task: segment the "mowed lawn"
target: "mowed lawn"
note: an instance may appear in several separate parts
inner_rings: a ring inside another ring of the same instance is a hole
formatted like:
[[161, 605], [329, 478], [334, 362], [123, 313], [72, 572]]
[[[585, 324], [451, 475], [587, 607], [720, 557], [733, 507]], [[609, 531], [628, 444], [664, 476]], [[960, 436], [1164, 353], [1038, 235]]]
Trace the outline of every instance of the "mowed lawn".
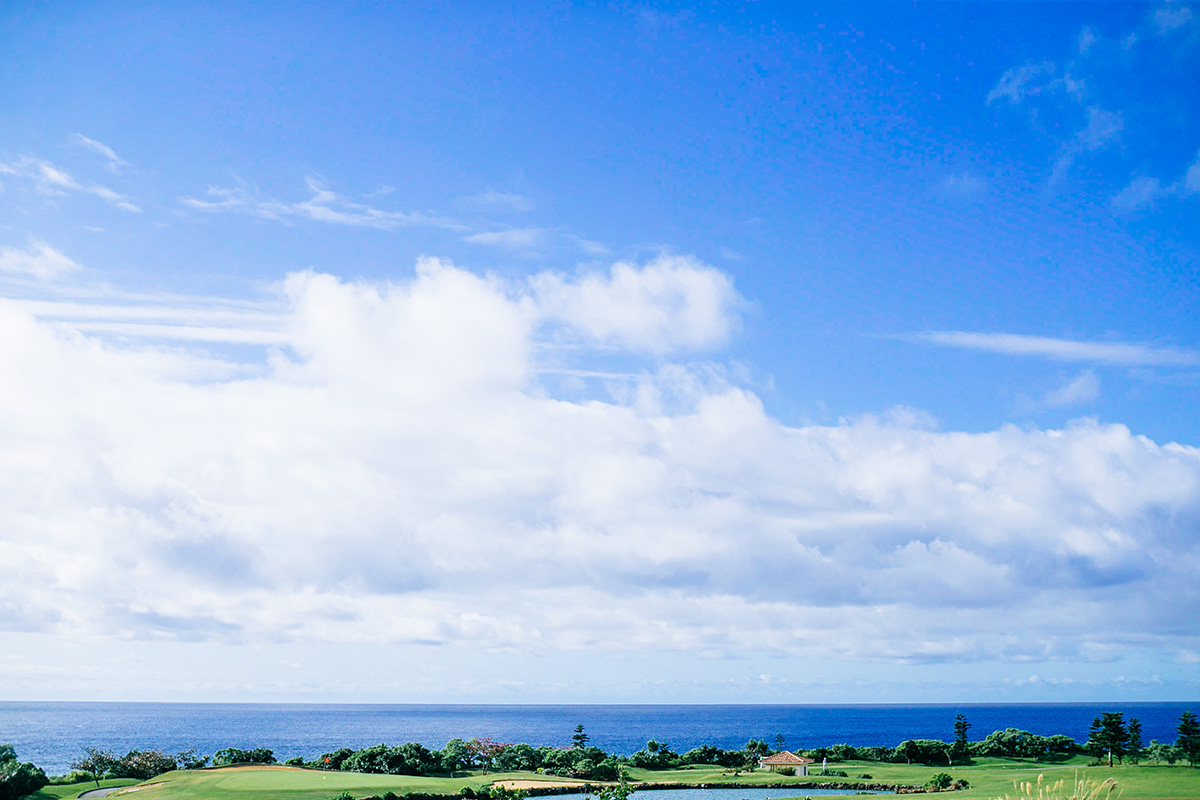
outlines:
[[[1179, 766], [1150, 766], [1086, 767], [1087, 758], [1080, 757], [1062, 764], [1044, 764], [1004, 759], [979, 759], [974, 765], [949, 768], [869, 762], [846, 762], [830, 766], [848, 773], [849, 778], [788, 778], [763, 772], [731, 774], [717, 768], [702, 766], [665, 771], [629, 770], [630, 780], [637, 782], [700, 784], [773, 784], [809, 781], [856, 782], [858, 774], [869, 773], [873, 782], [897, 784], [924, 784], [935, 772], [948, 772], [956, 779], [967, 779], [971, 789], [939, 795], [947, 800], [989, 800], [1022, 795], [1013, 782], [1037, 783], [1041, 775], [1043, 788], [1061, 779], [1070, 784], [1077, 776], [1100, 780], [1110, 777], [1117, 779], [1120, 800], [1200, 800], [1200, 770]], [[130, 786], [113, 796], [125, 800], [330, 800], [345, 792], [356, 798], [393, 793], [457, 794], [465, 787], [476, 789], [504, 780], [568, 783], [572, 781], [529, 773], [476, 773], [453, 779], [352, 773], [257, 765], [169, 773], [144, 783]], [[49, 787], [30, 797], [34, 800], [69, 800], [95, 784]], [[641, 792], [642, 800], [654, 800], [652, 792]], [[798, 786], [796, 795], [803, 798], [805, 791]]]

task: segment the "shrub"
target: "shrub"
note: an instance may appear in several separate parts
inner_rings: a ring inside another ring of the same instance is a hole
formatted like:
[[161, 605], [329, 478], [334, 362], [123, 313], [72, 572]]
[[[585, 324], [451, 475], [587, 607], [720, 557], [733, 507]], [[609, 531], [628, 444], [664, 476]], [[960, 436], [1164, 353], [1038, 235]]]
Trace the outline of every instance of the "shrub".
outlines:
[[212, 758], [213, 766], [220, 766], [241, 763], [277, 763], [274, 754], [270, 749], [262, 748], [257, 748], [249, 750], [244, 750], [237, 748], [226, 748], [216, 752]]
[[823, 769], [819, 774], [820, 776], [841, 777], [848, 777], [847, 773], [841, 770], [837, 770]]
[[787, 776], [795, 776], [796, 772], [794, 767], [781, 767], [776, 770], [776, 774]]
[[942, 791], [948, 789], [953, 784], [953, 780], [950, 774], [944, 772], [940, 772], [934, 774], [926, 783], [927, 787], [934, 791]]
[[872, 774], [863, 773], [858, 775], [857, 774], [857, 779], [868, 780], [872, 780]]

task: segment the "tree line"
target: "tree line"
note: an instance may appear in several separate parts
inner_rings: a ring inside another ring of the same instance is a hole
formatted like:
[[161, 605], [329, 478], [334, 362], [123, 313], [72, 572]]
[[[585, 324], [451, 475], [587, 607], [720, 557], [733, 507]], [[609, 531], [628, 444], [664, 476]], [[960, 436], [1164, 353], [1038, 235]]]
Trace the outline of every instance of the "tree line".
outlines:
[[[359, 749], [343, 748], [307, 760], [299, 756], [283, 762], [287, 765], [314, 769], [402, 775], [454, 775], [463, 771], [506, 772], [528, 771], [585, 780], [618, 781], [623, 766], [655, 770], [691, 764], [716, 766], [736, 772], [756, 768], [760, 759], [785, 749], [783, 736], [775, 736], [774, 749], [763, 739], [751, 739], [740, 750], [704, 745], [677, 754], [667, 743], [652, 739], [638, 751], [625, 757], [594, 747], [582, 724], [575, 727], [569, 747], [501, 743], [489, 738], [452, 739], [439, 751], [414, 742], [393, 746], [381, 744]], [[820, 762], [865, 761], [954, 765], [969, 763], [973, 757], [1001, 757], [1052, 761], [1083, 753], [1110, 764], [1149, 760], [1159, 763], [1200, 763], [1200, 722], [1190, 710], [1181, 714], [1175, 743], [1143, 742], [1141, 722], [1136, 718], [1126, 720], [1122, 712], [1104, 712], [1093, 720], [1087, 741], [1082, 744], [1065, 735], [1043, 736], [1015, 728], [993, 731], [980, 741], [969, 741], [970, 724], [962, 713], [956, 717], [952, 741], [928, 739], [905, 740], [894, 747], [840, 744], [792, 751]], [[55, 782], [99, 781], [104, 778], [130, 778], [146, 780], [169, 771], [246, 763], [278, 763], [273, 752], [266, 748], [224, 748], [209, 756], [199, 756], [192, 750], [171, 754], [158, 750], [132, 750], [119, 757], [107, 750], [89, 748], [71, 766], [73, 773]], [[0, 800], [13, 800], [43, 787], [50, 781], [41, 768], [18, 760], [12, 745], [0, 745]]]

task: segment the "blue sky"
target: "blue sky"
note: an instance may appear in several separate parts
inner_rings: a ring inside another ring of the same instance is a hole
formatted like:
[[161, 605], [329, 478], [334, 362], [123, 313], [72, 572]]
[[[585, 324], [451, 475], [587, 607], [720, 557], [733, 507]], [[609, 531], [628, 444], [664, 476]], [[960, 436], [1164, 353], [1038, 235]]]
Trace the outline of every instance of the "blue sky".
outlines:
[[12, 698], [653, 701], [1194, 699], [1196, 692], [1200, 492], [1197, 256], [1200, 252], [1200, 9], [1188, 4], [964, 4], [462, 5], [13, 3], [0, 12], [0, 277], [5, 418], [0, 552], [13, 569], [0, 587], [0, 625], [17, 645], [0, 658], [0, 683]]

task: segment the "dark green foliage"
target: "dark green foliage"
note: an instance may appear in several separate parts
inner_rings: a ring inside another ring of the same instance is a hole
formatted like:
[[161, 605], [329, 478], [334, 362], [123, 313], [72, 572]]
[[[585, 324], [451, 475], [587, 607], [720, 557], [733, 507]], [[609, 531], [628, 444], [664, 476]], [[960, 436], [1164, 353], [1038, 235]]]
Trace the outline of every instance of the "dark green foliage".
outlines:
[[670, 749], [669, 745], [650, 739], [645, 747], [628, 757], [627, 762], [634, 767], [648, 769], [666, 769], [680, 764], [680, 756]]
[[728, 768], [741, 767], [746, 763], [745, 752], [736, 750], [726, 750], [710, 745], [704, 745], [685, 752], [681, 757], [681, 762], [688, 764], [703, 764], [720, 766]]
[[441, 767], [452, 774], [456, 771], [469, 768], [475, 765], [474, 754], [463, 740], [459, 738], [450, 739], [438, 755]]
[[396, 747], [390, 747], [385, 744], [381, 744], [355, 751], [341, 761], [340, 770], [363, 773], [409, 775], [426, 775], [440, 766], [440, 759], [420, 743], [407, 743]]
[[303, 757], [297, 756], [288, 759], [283, 762], [286, 766], [299, 767], [305, 767], [305, 762]]
[[775, 770], [776, 774], [787, 776], [795, 776], [796, 772], [794, 767], [780, 767]]
[[274, 755], [270, 749], [262, 748], [257, 748], [249, 750], [244, 750], [237, 748], [226, 748], [216, 752], [212, 758], [213, 766], [222, 766], [240, 763], [276, 763]]
[[856, 776], [857, 779], [864, 780], [872, 780], [872, 775], [867, 773], [863, 773]]
[[894, 750], [893, 761], [908, 763], [923, 763], [927, 764], [940, 763], [950, 764], [950, 746], [939, 740], [918, 739], [902, 741]]
[[1088, 751], [1098, 759], [1107, 755], [1108, 765], [1113, 766], [1114, 761], [1122, 761], [1128, 746], [1129, 734], [1124, 721], [1122, 712], [1104, 712], [1094, 719], [1089, 729], [1089, 735], [1086, 745]]
[[954, 725], [954, 740], [950, 749], [950, 757], [952, 761], [956, 760], [962, 762], [970, 761], [970, 747], [968, 739], [968, 731], [972, 727], [963, 714], [958, 713]]
[[612, 773], [608, 766], [600, 766], [607, 760], [611, 760], [611, 756], [599, 748], [593, 747], [563, 749], [543, 746], [536, 749], [536, 753], [542, 769], [549, 774], [586, 780], [591, 779], [602, 780], [597, 775], [597, 770], [607, 774]]
[[927, 781], [926, 786], [933, 791], [942, 791], [949, 788], [953, 782], [952, 776], [948, 773], [940, 772], [935, 774]]
[[847, 773], [843, 770], [829, 769], [824, 769], [817, 775], [821, 776], [836, 777], [848, 777]]
[[1030, 758], [1042, 760], [1048, 758], [1068, 755], [1074, 750], [1075, 744], [1071, 737], [1063, 735], [1045, 737], [1015, 728], [1008, 728], [1001, 731], [994, 731], [983, 740], [972, 744], [970, 749], [974, 755], [989, 757]]
[[1132, 764], [1138, 764], [1143, 754], [1142, 727], [1139, 718], [1131, 718], [1128, 725], [1128, 742], [1127, 746], [1129, 759]]
[[576, 726], [573, 733], [571, 748], [586, 748], [591, 738], [584, 732], [584, 725], [581, 723]]
[[309, 766], [320, 769], [335, 770], [340, 770], [342, 764], [354, 751], [349, 748], [341, 748], [332, 752], [323, 754], [314, 761], [309, 763]]
[[37, 791], [48, 784], [48, 779], [43, 770], [31, 763], [18, 761], [15, 750], [11, 744], [0, 745], [0, 800], [12, 800]]
[[1178, 738], [1176, 742], [1176, 747], [1191, 766], [1195, 766], [1200, 760], [1200, 725], [1195, 714], [1189, 710], [1182, 712], [1177, 728]]
[[204, 767], [208, 764], [209, 756], [197, 757], [195, 749], [187, 749], [176, 754], [175, 759], [178, 769], [186, 770], [199, 769]]
[[512, 745], [497, 753], [493, 759], [494, 768], [499, 771], [534, 771], [541, 765], [536, 752], [530, 745], [522, 743]]

